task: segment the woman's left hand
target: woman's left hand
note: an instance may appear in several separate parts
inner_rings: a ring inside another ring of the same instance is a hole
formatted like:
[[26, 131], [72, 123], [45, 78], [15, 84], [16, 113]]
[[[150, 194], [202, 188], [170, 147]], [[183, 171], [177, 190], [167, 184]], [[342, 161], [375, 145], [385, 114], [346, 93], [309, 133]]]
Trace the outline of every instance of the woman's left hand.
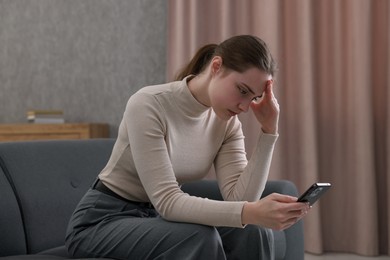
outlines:
[[274, 134], [278, 134], [278, 125], [280, 110], [277, 100], [274, 95], [273, 90], [273, 80], [268, 80], [266, 84], [265, 90], [261, 99], [258, 103], [254, 102], [250, 105], [257, 119], [261, 125], [264, 133]]

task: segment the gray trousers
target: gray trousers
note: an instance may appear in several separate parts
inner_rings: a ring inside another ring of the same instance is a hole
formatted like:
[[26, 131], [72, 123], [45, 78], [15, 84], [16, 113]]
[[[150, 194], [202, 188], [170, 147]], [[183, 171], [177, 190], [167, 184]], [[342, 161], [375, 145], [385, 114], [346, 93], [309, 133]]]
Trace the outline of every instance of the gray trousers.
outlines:
[[178, 259], [246, 259], [259, 259], [270, 260], [274, 259], [273, 235], [271, 230], [248, 224], [245, 228], [215, 227], [196, 224], [172, 222], [162, 219], [154, 209], [142, 207], [116, 198], [91, 188], [81, 200], [73, 214], [69, 223], [66, 236], [66, 245], [70, 254], [77, 258], [104, 258], [141, 260], [152, 259], [167, 259], [171, 260]]

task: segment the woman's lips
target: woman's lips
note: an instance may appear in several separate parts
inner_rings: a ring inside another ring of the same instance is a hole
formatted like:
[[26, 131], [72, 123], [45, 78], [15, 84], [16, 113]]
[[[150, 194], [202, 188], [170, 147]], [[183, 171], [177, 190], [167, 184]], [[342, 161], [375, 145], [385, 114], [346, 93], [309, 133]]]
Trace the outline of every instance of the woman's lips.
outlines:
[[230, 110], [228, 110], [230, 116], [234, 116], [238, 114]]

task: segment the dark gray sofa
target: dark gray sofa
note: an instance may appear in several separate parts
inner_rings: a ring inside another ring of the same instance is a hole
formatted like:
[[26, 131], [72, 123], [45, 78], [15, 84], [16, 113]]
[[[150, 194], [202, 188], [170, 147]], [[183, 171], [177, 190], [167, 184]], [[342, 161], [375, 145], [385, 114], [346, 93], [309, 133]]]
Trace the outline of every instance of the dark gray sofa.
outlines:
[[[76, 205], [107, 161], [114, 143], [114, 139], [92, 139], [88, 140], [69, 140], [37, 141], [0, 143], [0, 259], [65, 259], [69, 257], [64, 246], [64, 239], [67, 223]], [[285, 231], [275, 231], [276, 253], [277, 259], [286, 259], [299, 260], [304, 259], [302, 222], [299, 222]], [[203, 180], [198, 182], [183, 185], [183, 190], [191, 194], [216, 199], [221, 199], [216, 182], [208, 180]], [[275, 192], [297, 196], [295, 185], [288, 181], [268, 181], [264, 195]]]

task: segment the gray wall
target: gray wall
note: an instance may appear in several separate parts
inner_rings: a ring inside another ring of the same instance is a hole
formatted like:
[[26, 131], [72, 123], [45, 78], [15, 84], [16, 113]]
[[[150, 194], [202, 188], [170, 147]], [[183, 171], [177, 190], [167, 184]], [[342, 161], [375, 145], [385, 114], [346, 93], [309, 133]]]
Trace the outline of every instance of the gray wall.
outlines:
[[26, 110], [31, 109], [64, 109], [66, 122], [105, 122], [110, 124], [110, 136], [115, 137], [128, 98], [137, 90], [146, 85], [164, 82], [166, 69], [166, 27], [167, 5], [165, 0], [0, 0], [0, 123], [26, 123]]

